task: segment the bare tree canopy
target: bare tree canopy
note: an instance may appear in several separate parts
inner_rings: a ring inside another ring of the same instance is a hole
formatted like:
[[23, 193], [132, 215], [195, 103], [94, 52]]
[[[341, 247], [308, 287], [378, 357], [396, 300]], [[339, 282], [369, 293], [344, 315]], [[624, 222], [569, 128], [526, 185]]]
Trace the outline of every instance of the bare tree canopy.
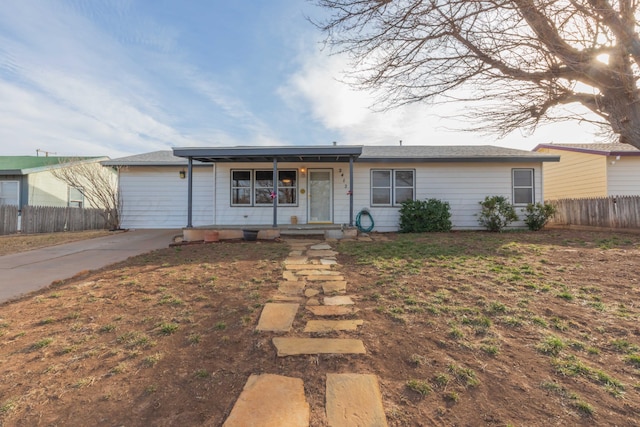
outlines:
[[[638, 34], [638, 0], [515, 0], [511, 1], [377, 0], [315, 0], [317, 4], [331, 12], [326, 20], [315, 24], [326, 33], [328, 43], [336, 50], [350, 54], [354, 62], [356, 87], [379, 90], [384, 107], [454, 97], [461, 93], [469, 94], [467, 101], [491, 101], [490, 107], [473, 112], [479, 126], [472, 128], [487, 130], [503, 135], [517, 129], [534, 130], [539, 124], [567, 120], [587, 120], [595, 123], [611, 134], [616, 134], [620, 140], [640, 148], [640, 99], [637, 82], [640, 72], [640, 38]], [[596, 115], [590, 119], [561, 107], [578, 103]]]
[[118, 229], [120, 225], [120, 213], [121, 203], [118, 184], [118, 176], [115, 170], [111, 168], [102, 166], [98, 163], [92, 160], [68, 158], [60, 161], [61, 167], [51, 170], [51, 174], [56, 178], [64, 182], [69, 186], [74, 188], [80, 191], [90, 206], [104, 210], [106, 222], [110, 229]]

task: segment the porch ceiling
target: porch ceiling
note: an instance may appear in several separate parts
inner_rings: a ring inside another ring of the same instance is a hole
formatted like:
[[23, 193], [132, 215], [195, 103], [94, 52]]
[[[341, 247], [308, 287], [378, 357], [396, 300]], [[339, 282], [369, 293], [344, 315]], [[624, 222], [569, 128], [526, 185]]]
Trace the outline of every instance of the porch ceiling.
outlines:
[[362, 152], [362, 146], [293, 146], [289, 147], [238, 147], [210, 148], [173, 148], [174, 155], [178, 157], [189, 158], [202, 162], [271, 162], [275, 159], [279, 162], [349, 162], [349, 158], [358, 158]]

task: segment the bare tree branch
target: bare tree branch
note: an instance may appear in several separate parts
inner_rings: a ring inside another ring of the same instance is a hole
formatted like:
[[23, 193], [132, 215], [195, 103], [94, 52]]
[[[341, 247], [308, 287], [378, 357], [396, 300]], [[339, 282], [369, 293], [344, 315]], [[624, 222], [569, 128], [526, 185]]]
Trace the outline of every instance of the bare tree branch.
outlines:
[[[489, 0], [485, 1], [403, 0], [315, 0], [317, 4], [330, 12], [329, 18], [316, 24], [326, 35], [326, 42], [337, 52], [349, 54], [353, 67], [346, 75], [347, 81], [358, 88], [377, 91], [379, 110], [417, 102], [439, 101], [461, 90], [474, 95], [470, 99], [484, 105], [473, 114], [477, 125], [470, 124], [469, 129], [482, 128], [503, 135], [518, 129], [533, 131], [539, 124], [567, 120], [592, 120], [561, 107], [568, 104], [579, 104], [602, 119], [595, 122], [618, 135], [619, 139], [640, 148], [640, 95], [637, 84], [640, 73], [640, 37], [638, 33], [638, 0]], [[499, 106], [487, 111], [487, 102]]]

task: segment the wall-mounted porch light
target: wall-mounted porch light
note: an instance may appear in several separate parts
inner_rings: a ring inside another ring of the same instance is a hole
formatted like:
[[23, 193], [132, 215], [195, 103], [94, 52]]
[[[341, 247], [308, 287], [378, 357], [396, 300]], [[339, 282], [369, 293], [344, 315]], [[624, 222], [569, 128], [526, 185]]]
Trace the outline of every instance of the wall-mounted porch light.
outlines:
[[186, 177], [186, 172], [184, 169], [179, 171], [179, 175], [180, 179], [185, 179]]

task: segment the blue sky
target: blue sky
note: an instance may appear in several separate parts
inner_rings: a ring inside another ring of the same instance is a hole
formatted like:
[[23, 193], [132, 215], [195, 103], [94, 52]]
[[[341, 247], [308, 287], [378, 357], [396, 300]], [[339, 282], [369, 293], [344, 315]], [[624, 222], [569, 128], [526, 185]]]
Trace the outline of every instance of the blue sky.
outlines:
[[395, 145], [400, 140], [409, 145], [492, 144], [529, 150], [541, 142], [593, 142], [590, 128], [573, 123], [543, 127], [533, 137], [514, 133], [502, 139], [452, 131], [464, 124], [440, 117], [457, 113], [453, 106], [414, 105], [384, 113], [372, 112], [373, 95], [354, 91], [338, 81], [348, 61], [321, 48], [322, 34], [305, 19], [323, 12], [305, 0], [226, 1], [218, 0], [24, 0], [0, 2], [0, 155], [36, 155], [36, 148], [63, 156], [102, 155], [116, 157], [184, 146], [296, 145], [354, 144]]

